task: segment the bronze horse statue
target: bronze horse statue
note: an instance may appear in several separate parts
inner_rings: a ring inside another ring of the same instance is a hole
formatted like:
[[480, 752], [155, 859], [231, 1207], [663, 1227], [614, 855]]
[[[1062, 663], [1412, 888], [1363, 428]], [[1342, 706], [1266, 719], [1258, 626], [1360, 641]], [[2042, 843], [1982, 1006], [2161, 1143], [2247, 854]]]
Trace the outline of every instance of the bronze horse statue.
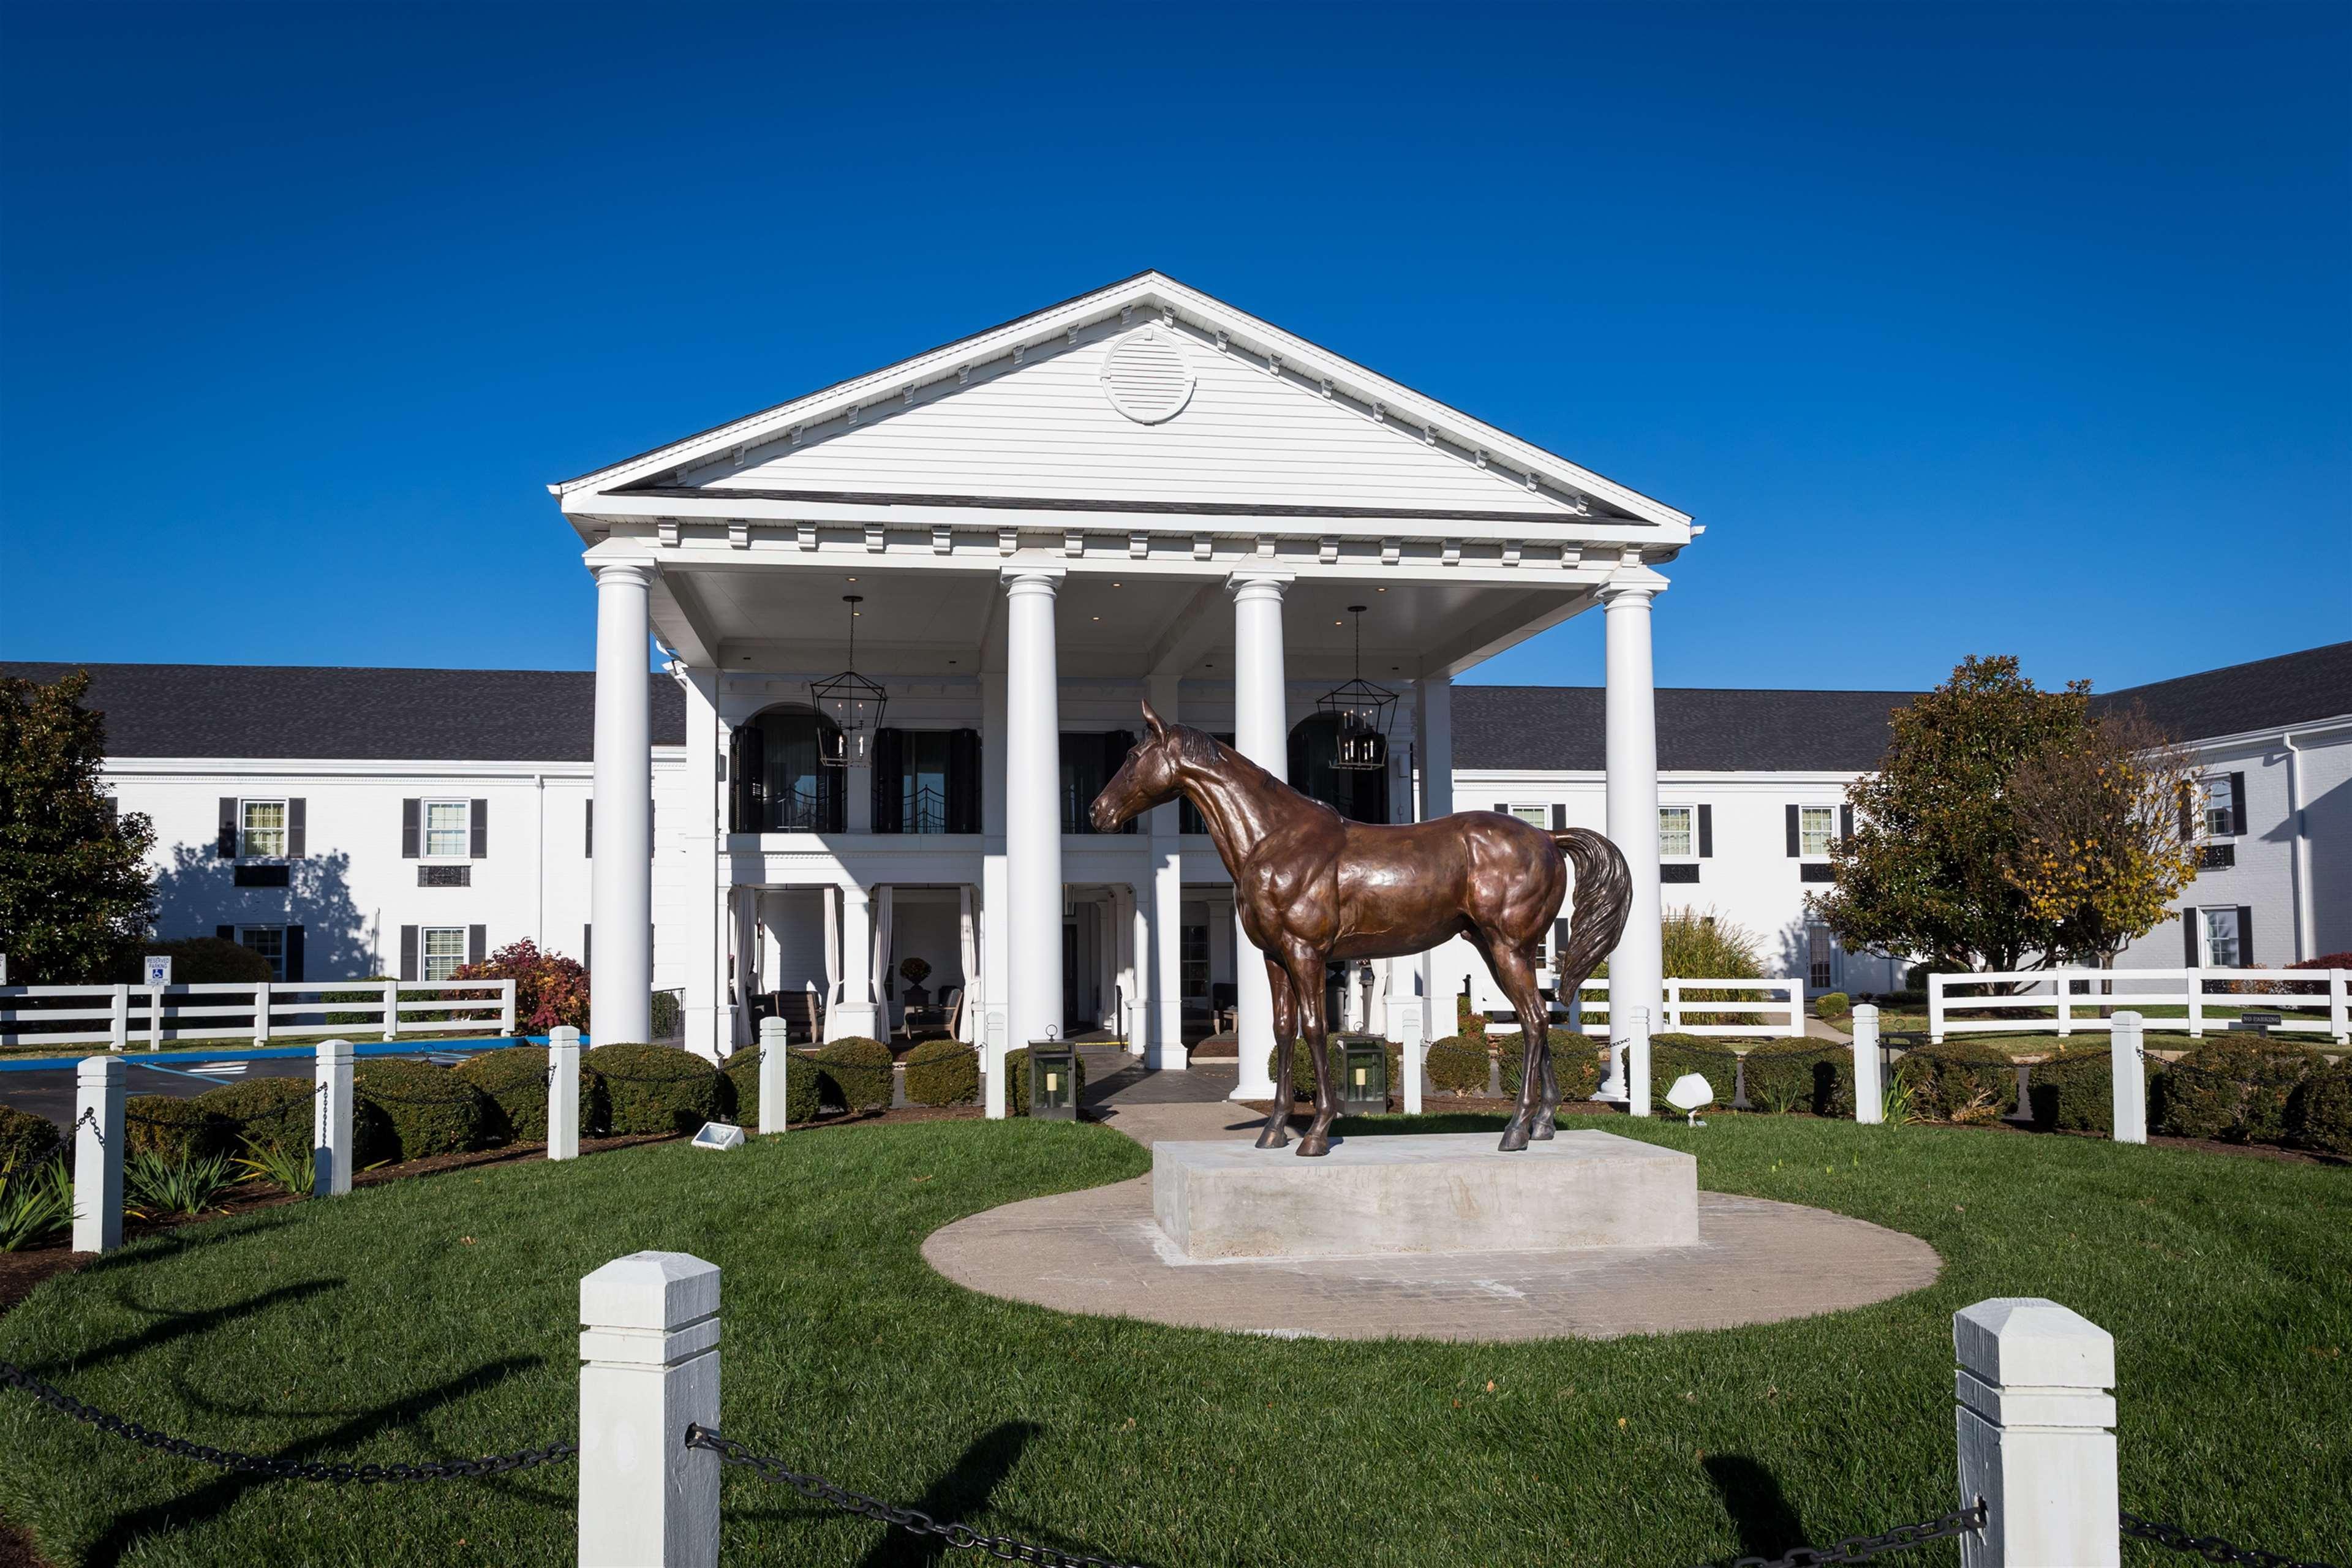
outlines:
[[1325, 1155], [1340, 1103], [1326, 1056], [1325, 971], [1328, 963], [1412, 955], [1459, 933], [1476, 948], [1517, 1011], [1526, 1046], [1518, 1103], [1499, 1144], [1507, 1152], [1552, 1137], [1559, 1094], [1551, 1065], [1546, 1005], [1535, 984], [1544, 936], [1559, 911], [1573, 863], [1575, 897], [1569, 942], [1559, 957], [1559, 994], [1571, 997], [1618, 941], [1628, 915], [1630, 881], [1625, 860], [1605, 836], [1584, 829], [1544, 830], [1504, 813], [1465, 812], [1415, 825], [1360, 824], [1301, 794], [1203, 731], [1163, 722], [1147, 701], [1142, 710], [1149, 731], [1091, 805], [1096, 830], [1109, 832], [1142, 812], [1186, 796], [1199, 810], [1233, 879], [1243, 930], [1265, 957], [1273, 994], [1276, 1040], [1275, 1107], [1256, 1142], [1260, 1149], [1284, 1146], [1291, 1096], [1292, 1039], [1305, 1038], [1315, 1074], [1315, 1114], [1297, 1152]]

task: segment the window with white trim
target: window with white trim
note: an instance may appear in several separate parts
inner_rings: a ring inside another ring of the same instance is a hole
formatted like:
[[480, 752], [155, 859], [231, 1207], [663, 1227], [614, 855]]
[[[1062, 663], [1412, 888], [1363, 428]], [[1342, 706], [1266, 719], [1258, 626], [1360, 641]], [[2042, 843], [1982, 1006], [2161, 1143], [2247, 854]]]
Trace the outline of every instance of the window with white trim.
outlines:
[[1659, 856], [1667, 858], [1687, 858], [1696, 855], [1696, 809], [1687, 805], [1662, 805], [1659, 809]]
[[272, 799], [244, 799], [239, 802], [239, 857], [252, 858], [284, 858], [288, 852], [289, 804], [285, 798]]
[[1805, 857], [1828, 857], [1836, 833], [1836, 808], [1832, 806], [1801, 806], [1800, 811], [1800, 855]]
[[2238, 910], [2234, 907], [2207, 908], [2200, 911], [2203, 926], [2205, 967], [2236, 968], [2241, 966], [2241, 931]]
[[2223, 774], [2201, 780], [2200, 786], [2203, 803], [2202, 817], [2204, 834], [2210, 838], [2233, 837], [2236, 805], [2231, 776]]
[[433, 928], [425, 927], [419, 933], [421, 979], [426, 983], [450, 980], [467, 963], [467, 932], [465, 927]]
[[1549, 805], [1541, 803], [1512, 803], [1507, 809], [1507, 813], [1539, 828], [1549, 830], [1551, 814]]
[[247, 925], [236, 928], [237, 943], [270, 963], [272, 981], [286, 981], [286, 931], [283, 926], [269, 925], [266, 926]]
[[471, 802], [465, 800], [427, 800], [422, 803], [424, 832], [423, 854], [427, 858], [465, 858], [469, 853], [471, 829]]

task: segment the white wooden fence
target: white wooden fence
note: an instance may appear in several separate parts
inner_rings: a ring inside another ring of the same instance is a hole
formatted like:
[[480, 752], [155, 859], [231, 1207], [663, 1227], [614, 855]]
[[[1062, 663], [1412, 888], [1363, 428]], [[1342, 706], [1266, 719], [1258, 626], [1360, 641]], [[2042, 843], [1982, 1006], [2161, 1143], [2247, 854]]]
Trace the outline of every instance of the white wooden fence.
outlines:
[[373, 1029], [385, 1041], [421, 1032], [514, 1033], [516, 982], [503, 979], [431, 982], [211, 983], [169, 985], [0, 986], [0, 1047], [106, 1045], [116, 1051], [186, 1040], [238, 1039], [267, 1046], [274, 1037]]
[[[2252, 1010], [2280, 1014], [2276, 1032], [2326, 1036], [2340, 1045], [2347, 1041], [2347, 985], [2352, 971], [2171, 968], [2119, 970], [2063, 969], [2028, 972], [1930, 973], [1927, 989], [1930, 1039], [1940, 1044], [1948, 1034], [2048, 1032], [2060, 1037], [2113, 1027], [2101, 1009], [2130, 1009], [2141, 1014], [2146, 1029], [2184, 1032], [2193, 1037], [2230, 1027], [2240, 1011]], [[2179, 1016], [2148, 1016], [2151, 1008], [2179, 1008]], [[1955, 1018], [1955, 1011], [1992, 1015]]]
[[[1794, 978], [1667, 978], [1664, 982], [1662, 1021], [1654, 1032], [1727, 1037], [1782, 1037], [1804, 1036], [1804, 982]], [[1608, 978], [1588, 979], [1578, 994], [1577, 1017], [1582, 1034], [1605, 1039], [1612, 1033]], [[1517, 1033], [1516, 1020], [1493, 1022], [1489, 1034]], [[1738, 1021], [1718, 1021], [1727, 1014]], [[1717, 1021], [1694, 1022], [1700, 1017]]]

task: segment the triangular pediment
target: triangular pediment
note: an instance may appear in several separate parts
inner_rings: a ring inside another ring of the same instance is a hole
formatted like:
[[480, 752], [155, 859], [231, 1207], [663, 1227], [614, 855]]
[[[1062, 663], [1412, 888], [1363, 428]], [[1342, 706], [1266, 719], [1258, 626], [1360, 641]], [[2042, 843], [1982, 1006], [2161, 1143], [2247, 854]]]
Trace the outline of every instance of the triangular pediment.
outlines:
[[1077, 504], [1178, 510], [1344, 510], [1392, 515], [1544, 521], [1631, 519], [1680, 525], [1687, 517], [1155, 273], [1149, 273], [554, 488], [572, 501], [576, 491], [793, 500], [963, 500], [983, 504]]

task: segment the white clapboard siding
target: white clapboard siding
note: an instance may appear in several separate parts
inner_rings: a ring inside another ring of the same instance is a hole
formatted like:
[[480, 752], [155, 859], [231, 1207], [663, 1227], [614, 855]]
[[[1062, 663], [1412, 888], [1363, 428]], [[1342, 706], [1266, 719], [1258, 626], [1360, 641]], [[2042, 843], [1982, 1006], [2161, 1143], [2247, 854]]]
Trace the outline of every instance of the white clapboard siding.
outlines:
[[1268, 375], [1260, 363], [1186, 340], [1181, 344], [1198, 382], [1182, 411], [1160, 424], [1139, 424], [1114, 408], [1099, 379], [1115, 338], [1033, 353], [1017, 368], [1007, 360], [973, 370], [969, 385], [942, 383], [906, 404], [891, 401], [864, 409], [855, 426], [838, 419], [804, 433], [801, 444], [763, 446], [745, 468], [696, 473], [693, 481], [716, 487], [1076, 498], [1110, 500], [1254, 502], [1501, 510], [1566, 519], [1558, 498], [1527, 491], [1519, 472], [1479, 468], [1457, 449], [1425, 446], [1419, 428], [1376, 421], [1345, 401], [1327, 401], [1315, 387]]

